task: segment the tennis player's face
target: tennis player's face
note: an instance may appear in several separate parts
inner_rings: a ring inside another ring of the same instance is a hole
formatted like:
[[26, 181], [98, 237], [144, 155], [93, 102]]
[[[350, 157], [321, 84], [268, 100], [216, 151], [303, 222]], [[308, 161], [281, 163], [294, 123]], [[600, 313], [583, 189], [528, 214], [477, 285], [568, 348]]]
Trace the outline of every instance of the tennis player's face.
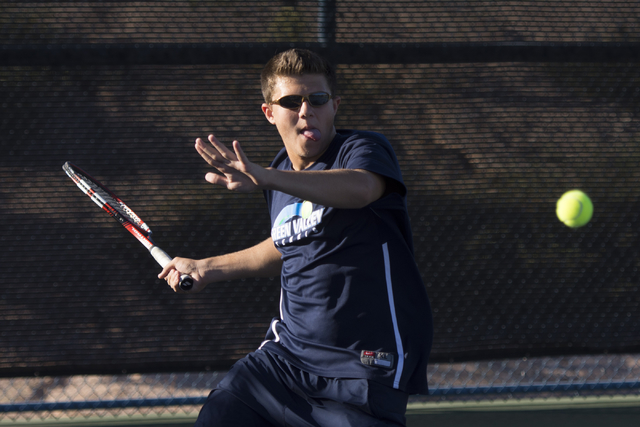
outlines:
[[[320, 106], [312, 106], [306, 98], [300, 107], [288, 109], [276, 104], [263, 104], [262, 109], [269, 122], [275, 125], [282, 138], [289, 157], [295, 169], [300, 170], [305, 169], [318, 159], [328, 148], [336, 133], [334, 125], [334, 120], [340, 101], [340, 97], [334, 97], [325, 104]], [[301, 95], [306, 96], [320, 92], [331, 93], [326, 77], [318, 74], [311, 74], [294, 77], [279, 77], [274, 88], [272, 101], [278, 100], [285, 96], [292, 95]]]

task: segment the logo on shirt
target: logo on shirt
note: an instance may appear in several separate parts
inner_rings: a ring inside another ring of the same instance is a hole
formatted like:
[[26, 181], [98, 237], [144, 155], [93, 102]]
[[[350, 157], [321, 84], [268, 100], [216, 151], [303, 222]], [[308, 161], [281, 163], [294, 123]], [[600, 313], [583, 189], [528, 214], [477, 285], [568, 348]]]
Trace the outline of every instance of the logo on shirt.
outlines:
[[363, 350], [361, 353], [361, 362], [366, 365], [380, 367], [390, 369], [394, 368], [395, 362], [395, 355], [392, 353]]
[[282, 209], [276, 218], [273, 225], [271, 235], [276, 246], [282, 246], [303, 239], [313, 232], [317, 232], [316, 226], [321, 224], [324, 207], [314, 210], [313, 203], [305, 200], [304, 202], [291, 204]]

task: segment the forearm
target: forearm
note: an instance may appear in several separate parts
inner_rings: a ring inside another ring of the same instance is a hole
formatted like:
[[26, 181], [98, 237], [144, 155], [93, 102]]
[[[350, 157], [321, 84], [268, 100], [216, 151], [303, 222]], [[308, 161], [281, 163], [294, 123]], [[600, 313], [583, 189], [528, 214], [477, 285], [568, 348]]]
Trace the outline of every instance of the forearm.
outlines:
[[381, 197], [385, 189], [385, 182], [383, 178], [376, 174], [363, 170], [292, 171], [282, 171], [274, 169], [267, 169], [264, 178], [263, 188], [283, 192], [320, 205], [346, 209], [357, 209], [366, 206]]
[[253, 277], [262, 277], [279, 276], [281, 271], [282, 265], [281, 254], [275, 247], [271, 238], [269, 238], [264, 241], [250, 248], [236, 252], [209, 258], [200, 261], [201, 265], [198, 268], [202, 273], [205, 282], [207, 283], [246, 278]]
[[230, 151], [212, 135], [208, 137], [212, 145], [207, 145], [200, 139], [196, 139], [196, 148], [200, 155], [220, 173], [207, 173], [206, 180], [213, 184], [224, 186], [229, 190], [246, 192], [258, 189], [276, 190], [324, 206], [346, 209], [356, 209], [364, 207], [378, 199], [385, 193], [385, 179], [379, 175], [365, 170], [351, 169], [313, 171], [305, 170], [283, 171], [272, 168], [264, 168], [249, 161], [244, 154], [238, 141], [233, 142], [234, 152]]

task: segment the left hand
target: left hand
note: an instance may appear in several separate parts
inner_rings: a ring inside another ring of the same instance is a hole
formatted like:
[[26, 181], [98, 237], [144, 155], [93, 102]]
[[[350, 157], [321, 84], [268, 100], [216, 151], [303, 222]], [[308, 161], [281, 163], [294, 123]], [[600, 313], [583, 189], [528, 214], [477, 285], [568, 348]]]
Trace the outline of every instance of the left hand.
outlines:
[[260, 178], [267, 170], [258, 165], [250, 162], [242, 150], [238, 141], [233, 141], [233, 151], [229, 150], [228, 148], [218, 141], [214, 135], [209, 135], [208, 139], [211, 144], [207, 144], [200, 138], [196, 139], [195, 148], [201, 156], [207, 163], [215, 168], [220, 174], [210, 172], [206, 174], [205, 179], [212, 184], [223, 186], [232, 191], [245, 192], [249, 192], [260, 189]]

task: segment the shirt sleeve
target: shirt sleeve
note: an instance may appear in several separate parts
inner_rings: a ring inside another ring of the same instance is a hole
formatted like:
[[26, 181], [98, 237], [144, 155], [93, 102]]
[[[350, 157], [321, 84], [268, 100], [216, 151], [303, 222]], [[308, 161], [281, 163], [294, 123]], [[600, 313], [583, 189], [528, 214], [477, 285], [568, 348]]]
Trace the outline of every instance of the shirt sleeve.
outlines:
[[393, 149], [390, 143], [383, 135], [372, 132], [362, 132], [350, 136], [341, 147], [336, 164], [337, 168], [348, 169], [361, 169], [366, 170], [396, 181], [399, 185], [401, 196], [405, 196], [407, 191], [402, 179], [401, 172], [397, 158]]

